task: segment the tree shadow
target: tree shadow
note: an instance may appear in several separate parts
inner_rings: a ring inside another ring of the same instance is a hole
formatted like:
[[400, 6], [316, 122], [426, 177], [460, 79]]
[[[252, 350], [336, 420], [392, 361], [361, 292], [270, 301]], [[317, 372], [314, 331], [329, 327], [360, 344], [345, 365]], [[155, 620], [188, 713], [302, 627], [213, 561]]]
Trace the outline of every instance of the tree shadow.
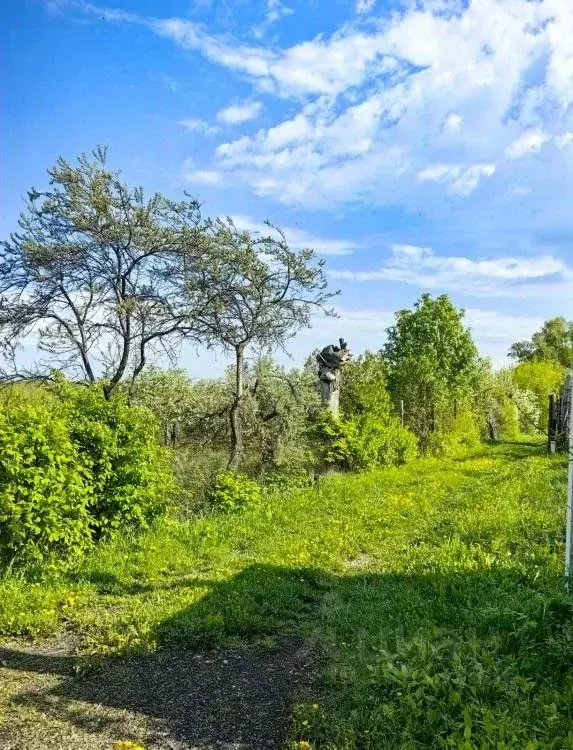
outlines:
[[[374, 685], [365, 670], [364, 651], [393, 648], [402, 638], [424, 638], [431, 645], [447, 633], [453, 644], [463, 641], [469, 634], [496, 645], [492, 660], [511, 660], [524, 649], [528, 656], [521, 669], [524, 678], [560, 681], [572, 668], [560, 662], [563, 652], [546, 647], [573, 614], [573, 606], [561, 597], [551, 604], [539, 593], [552, 582], [535, 582], [519, 570], [383, 574], [359, 572], [338, 577], [313, 569], [288, 569], [277, 566], [253, 565], [225, 582], [217, 582], [202, 600], [160, 623], [155, 634], [159, 648], [156, 653], [128, 655], [103, 662], [96, 673], [72, 678], [70, 657], [33, 655], [3, 648], [0, 659], [11, 669], [63, 675], [57, 687], [20, 693], [15, 700], [88, 733], [101, 733], [113, 739], [143, 739], [147, 748], [183, 748], [245, 750], [280, 747], [288, 731], [293, 703], [305, 697], [314, 700], [325, 691], [321, 678], [326, 666], [336, 674], [336, 663], [324, 664], [323, 646], [327, 644], [331, 659], [351, 665], [355, 679], [334, 677], [329, 689], [342, 697], [337, 711], [351, 713], [361, 691], [368, 693], [368, 701], [389, 700], [384, 687]], [[149, 725], [145, 738], [134, 734], [122, 711], [144, 716]], [[485, 683], [483, 702], [500, 700], [497, 692]], [[241, 643], [224, 649], [209, 649], [230, 639]], [[515, 627], [524, 621], [528, 628]]]

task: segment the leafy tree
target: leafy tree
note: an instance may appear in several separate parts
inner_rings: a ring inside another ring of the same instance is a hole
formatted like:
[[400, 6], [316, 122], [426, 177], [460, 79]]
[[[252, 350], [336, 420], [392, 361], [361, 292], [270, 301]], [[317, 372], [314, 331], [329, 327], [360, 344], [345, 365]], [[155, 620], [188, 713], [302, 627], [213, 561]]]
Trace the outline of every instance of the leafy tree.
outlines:
[[407, 424], [419, 437], [424, 448], [431, 433], [437, 428], [444, 429], [446, 422], [454, 418], [456, 411], [456, 403], [468, 399], [472, 392], [479, 367], [478, 353], [469, 331], [463, 324], [464, 312], [455, 308], [448, 296], [444, 295], [434, 298], [425, 293], [411, 310], [402, 310], [396, 313], [396, 324], [388, 330], [388, 339], [383, 351], [389, 369], [388, 380], [389, 390], [396, 408], [403, 402]]
[[548, 421], [549, 401], [549, 396], [558, 393], [564, 384], [566, 373], [565, 367], [559, 362], [555, 360], [545, 360], [526, 361], [519, 364], [512, 372], [513, 382], [521, 389], [535, 394], [542, 428], [546, 426]]
[[366, 352], [354, 360], [350, 360], [345, 366], [342, 381], [340, 402], [342, 413], [347, 417], [365, 413], [371, 413], [377, 416], [382, 416], [390, 414], [391, 408], [391, 402], [387, 387], [388, 368], [382, 353]]
[[183, 280], [194, 311], [194, 327], [199, 338], [209, 346], [233, 353], [235, 377], [234, 392], [229, 412], [230, 438], [230, 469], [238, 469], [244, 452], [242, 410], [247, 392], [245, 377], [245, 354], [249, 348], [265, 351], [282, 346], [302, 328], [310, 326], [312, 313], [318, 309], [329, 313], [325, 306], [332, 294], [327, 291], [322, 261], [316, 262], [313, 251], [309, 249], [294, 251], [290, 249], [282, 233], [269, 225], [270, 235], [254, 238], [247, 232], [239, 231], [230, 219], [213, 221], [199, 261], [200, 272]]
[[556, 317], [545, 322], [541, 329], [532, 336], [531, 340], [514, 343], [510, 349], [509, 356], [521, 363], [529, 361], [549, 360], [557, 362], [565, 368], [573, 367], [573, 321], [568, 321], [562, 317]]
[[[39, 336], [39, 349], [50, 354], [50, 363], [44, 363], [33, 375], [45, 375], [49, 368], [60, 367], [89, 382], [105, 378], [105, 393], [108, 398], [122, 380], [137, 378], [151, 353], [159, 347], [172, 356], [181, 340], [192, 333], [189, 298], [183, 303], [178, 282], [182, 272], [191, 273], [202, 235], [202, 222], [197, 201], [174, 202], [157, 194], [146, 200], [141, 188], [131, 188], [121, 182], [119, 172], [110, 172], [106, 165], [106, 150], [98, 147], [91, 158], [84, 154], [72, 165], [60, 157], [55, 167], [49, 170], [50, 184], [47, 191], [30, 190], [25, 211], [19, 219], [20, 230], [0, 245], [0, 328], [5, 348], [13, 347], [32, 331]], [[18, 373], [13, 365], [9, 374], [14, 377], [31, 373]]]
[[273, 362], [270, 358], [264, 357], [247, 370], [249, 392], [245, 402], [245, 442], [259, 456], [261, 468], [265, 471], [275, 468], [298, 470], [308, 463], [310, 456], [310, 448], [307, 435], [309, 422], [320, 408], [321, 402], [316, 385], [316, 375], [303, 370], [293, 369], [289, 371]]

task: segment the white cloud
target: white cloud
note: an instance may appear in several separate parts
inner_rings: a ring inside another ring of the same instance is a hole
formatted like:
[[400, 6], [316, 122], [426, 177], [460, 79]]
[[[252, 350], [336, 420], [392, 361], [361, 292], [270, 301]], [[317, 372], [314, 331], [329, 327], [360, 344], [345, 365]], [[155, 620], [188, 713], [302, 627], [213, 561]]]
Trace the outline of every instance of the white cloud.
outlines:
[[506, 154], [509, 158], [514, 159], [522, 157], [539, 151], [544, 144], [551, 139], [549, 135], [541, 131], [529, 131], [525, 132], [509, 145], [506, 150]]
[[375, 4], [377, 0], [356, 0], [356, 12], [360, 14], [367, 13], [371, 11]]
[[207, 121], [195, 118], [191, 118], [189, 119], [179, 120], [177, 124], [178, 124], [189, 132], [200, 132], [206, 135], [214, 135], [220, 132], [220, 128], [217, 126], [210, 125]]
[[573, 144], [573, 132], [568, 132], [560, 135], [555, 138], [556, 142], [559, 148], [562, 149], [566, 148], [572, 144]]
[[370, 281], [389, 281], [405, 283], [425, 289], [461, 292], [471, 295], [484, 296], [550, 296], [555, 290], [562, 291], [564, 287], [573, 292], [573, 270], [562, 261], [550, 255], [541, 255], [529, 258], [501, 257], [490, 259], [477, 260], [462, 256], [438, 256], [431, 248], [408, 245], [392, 245], [392, 256], [382, 268], [372, 271], [330, 270], [329, 275], [334, 279], [365, 282]]
[[417, 177], [420, 182], [447, 182], [451, 183], [450, 191], [466, 196], [473, 192], [478, 185], [482, 177], [490, 177], [494, 174], [496, 169], [494, 164], [477, 164], [466, 167], [459, 165], [452, 165], [436, 164], [428, 167], [418, 172]]
[[452, 165], [436, 164], [425, 168], [418, 173], [417, 176], [418, 180], [422, 182], [437, 182], [453, 180], [459, 176], [462, 168], [460, 165]]
[[162, 75], [161, 79], [166, 88], [172, 92], [177, 92], [180, 88], [179, 82], [172, 77], [168, 75]]
[[[354, 241], [321, 237], [300, 229], [288, 227], [279, 227], [283, 232], [290, 247], [296, 250], [306, 248], [312, 248], [319, 254], [340, 256], [352, 254], [359, 245]], [[243, 215], [233, 215], [232, 219], [237, 228], [261, 235], [273, 234], [273, 229], [266, 224]]]
[[263, 105], [258, 101], [253, 101], [232, 105], [221, 110], [216, 114], [219, 121], [229, 125], [241, 124], [256, 118], [261, 113]]
[[451, 187], [452, 192], [466, 196], [473, 192], [477, 187], [482, 177], [491, 177], [495, 172], [496, 168], [494, 164], [477, 164], [471, 166], [462, 172], [462, 173], [453, 183]]
[[267, 24], [271, 24], [286, 16], [291, 15], [294, 13], [293, 9], [286, 6], [279, 0], [267, 0], [266, 17]]
[[451, 132], [456, 132], [461, 128], [463, 121], [463, 117], [458, 113], [454, 112], [450, 112], [445, 119], [444, 124], [444, 130]]
[[[302, 362], [307, 354], [318, 346], [337, 341], [340, 336], [347, 340], [351, 353], [358, 354], [366, 350], [376, 351], [383, 347], [386, 340], [386, 331], [395, 321], [393, 311], [381, 309], [353, 309], [345, 307], [337, 307], [338, 318], [317, 317], [313, 322], [312, 328], [299, 334], [290, 346], [298, 361]], [[506, 314], [496, 310], [467, 308], [464, 320], [465, 325], [469, 327], [482, 355], [491, 357], [497, 367], [507, 366], [507, 352], [514, 341], [528, 338], [543, 325], [544, 318], [540, 316]]]
[[[116, 10], [107, 19], [143, 24], [157, 34], [251, 81], [255, 89], [296, 102], [294, 112], [253, 136], [220, 144], [215, 154], [216, 170], [229, 171], [257, 194], [287, 203], [317, 206], [361, 202], [403, 206], [408, 210], [440, 213], [454, 194], [471, 196], [479, 184], [497, 172], [489, 197], [492, 202], [510, 194], [510, 185], [545, 178], [547, 171], [534, 173], [536, 159], [508, 165], [505, 161], [536, 152], [552, 138], [560, 149], [569, 143], [565, 136], [573, 130], [573, 3], [569, 0], [469, 0], [455, 3], [444, 0], [418, 0], [406, 3], [402, 9], [365, 24], [346, 23], [330, 36], [324, 34], [283, 47], [262, 43], [244, 44], [183, 18], [137, 18]], [[549, 190], [540, 197], [536, 210], [554, 211]], [[278, 0], [268, 1], [267, 13], [274, 17], [283, 6]], [[440, 165], [449, 169], [436, 177], [430, 170]], [[360, 9], [370, 6], [372, 0], [360, 0]], [[427, 182], [438, 182], [438, 189], [429, 191]], [[547, 149], [546, 158], [555, 158], [555, 150]], [[565, 177], [573, 190], [573, 173]], [[515, 224], [524, 218], [514, 213]], [[510, 184], [501, 184], [509, 174]]]
[[189, 158], [185, 160], [182, 166], [181, 178], [184, 182], [192, 184], [210, 185], [213, 186], [223, 184], [224, 175], [221, 173], [215, 170], [196, 168], [193, 160]]

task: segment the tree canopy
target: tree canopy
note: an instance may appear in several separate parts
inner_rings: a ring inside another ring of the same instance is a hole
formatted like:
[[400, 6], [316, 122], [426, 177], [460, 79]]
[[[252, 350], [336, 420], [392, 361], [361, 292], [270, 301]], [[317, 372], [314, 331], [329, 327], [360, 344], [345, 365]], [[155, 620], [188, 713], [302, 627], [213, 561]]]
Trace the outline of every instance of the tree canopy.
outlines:
[[519, 362], [550, 360], [558, 363], [565, 368], [573, 368], [573, 321], [568, 321], [563, 317], [556, 317], [545, 322], [540, 330], [533, 334], [531, 339], [514, 343], [510, 349], [509, 356]]
[[245, 396], [245, 353], [249, 347], [263, 353], [282, 346], [302, 328], [310, 326], [313, 313], [320, 311], [331, 313], [326, 304], [334, 294], [328, 291], [322, 261], [317, 261], [312, 249], [291, 250], [282, 232], [269, 224], [269, 234], [255, 238], [247, 232], [238, 230], [230, 219], [219, 220], [210, 223], [196, 273], [184, 277], [185, 291], [194, 312], [194, 330], [201, 341], [210, 347], [233, 353], [235, 361], [235, 393], [230, 411], [231, 441], [230, 467], [235, 468], [239, 465], [243, 451], [241, 409]]
[[159, 346], [170, 355], [183, 338], [193, 335], [192, 318], [188, 300], [184, 300], [173, 282], [193, 268], [202, 236], [202, 221], [197, 201], [174, 202], [157, 193], [147, 200], [141, 188], [130, 188], [121, 181], [119, 173], [107, 169], [105, 149], [99, 148], [90, 156], [83, 154], [74, 165], [61, 158], [49, 172], [50, 182], [48, 191], [31, 190], [19, 222], [20, 230], [0, 245], [0, 320], [5, 346], [15, 349], [20, 341], [34, 331], [39, 337], [39, 348], [50, 355], [49, 362], [43, 362], [33, 375], [42, 375], [50, 368], [63, 368], [92, 383], [103, 377], [108, 396], [124, 378], [134, 378], [142, 370], [150, 353]]
[[413, 309], [397, 311], [395, 325], [388, 329], [388, 338], [383, 350], [388, 367], [388, 385], [397, 410], [404, 403], [406, 422], [424, 442], [437, 426], [436, 422], [445, 417], [450, 406], [454, 406], [455, 401], [470, 393], [478, 370], [479, 356], [470, 332], [464, 325], [464, 312], [455, 307], [446, 294], [433, 299], [430, 294], [424, 294], [415, 304]]

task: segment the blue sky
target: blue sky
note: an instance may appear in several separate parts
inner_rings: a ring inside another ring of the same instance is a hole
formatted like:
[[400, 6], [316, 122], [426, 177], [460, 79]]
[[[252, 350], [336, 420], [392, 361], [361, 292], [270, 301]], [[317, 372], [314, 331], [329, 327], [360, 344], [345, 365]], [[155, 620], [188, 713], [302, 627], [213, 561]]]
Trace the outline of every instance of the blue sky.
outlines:
[[[256, 231], [265, 218], [284, 228], [293, 246], [313, 245], [325, 258], [332, 285], [341, 289], [338, 320], [321, 320], [289, 346], [298, 362], [310, 350], [345, 335], [354, 351], [380, 347], [394, 310], [410, 305], [422, 292], [447, 293], [464, 309], [480, 348], [500, 364], [511, 341], [529, 336], [548, 316], [573, 316], [573, 7], [571, 0], [168, 0], [117, 0], [109, 5], [72, 0], [8, 0], [0, 7], [4, 84], [0, 237], [14, 229], [26, 189], [45, 184], [45, 171], [60, 154], [70, 158], [101, 143], [110, 146], [110, 160], [130, 182], [177, 197], [185, 188], [202, 200], [206, 214], [232, 215], [238, 224]], [[222, 362], [184, 352], [183, 363], [195, 376], [214, 371]]]

